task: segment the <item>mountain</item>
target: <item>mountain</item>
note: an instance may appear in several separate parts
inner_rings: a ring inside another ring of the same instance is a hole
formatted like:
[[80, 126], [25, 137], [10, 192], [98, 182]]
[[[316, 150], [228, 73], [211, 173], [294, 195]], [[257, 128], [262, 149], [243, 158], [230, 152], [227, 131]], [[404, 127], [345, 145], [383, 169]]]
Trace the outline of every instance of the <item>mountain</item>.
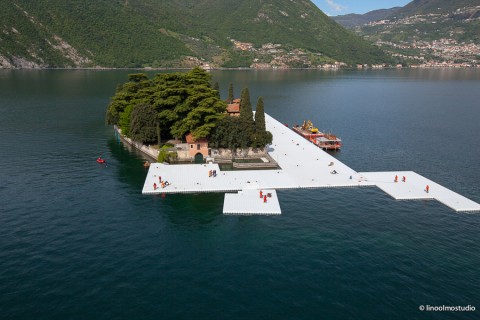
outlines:
[[352, 28], [366, 24], [375, 21], [382, 20], [396, 13], [402, 7], [396, 7], [388, 9], [381, 9], [368, 12], [364, 14], [349, 14], [330, 17], [335, 21], [346, 28]]
[[386, 18], [368, 23], [354, 28], [355, 32], [388, 52], [400, 62], [413, 65], [434, 66], [476, 66], [480, 55], [480, 0], [416, 0], [409, 3], [404, 7], [399, 9]]
[[248, 67], [253, 63], [275, 67], [308, 67], [339, 61], [349, 64], [383, 62], [389, 59], [383, 52], [349, 31], [345, 30], [329, 18], [309, 0], [173, 0], [166, 1], [150, 0], [37, 0], [0, 0], [0, 67], [8, 68], [85, 67], [188, 67], [199, 64], [209, 64], [215, 67]]
[[443, 14], [452, 12], [460, 8], [468, 7], [472, 7], [480, 5], [480, 1], [472, 0], [414, 0], [409, 3], [400, 9], [391, 16], [398, 18], [402, 18], [415, 15], [434, 14]]

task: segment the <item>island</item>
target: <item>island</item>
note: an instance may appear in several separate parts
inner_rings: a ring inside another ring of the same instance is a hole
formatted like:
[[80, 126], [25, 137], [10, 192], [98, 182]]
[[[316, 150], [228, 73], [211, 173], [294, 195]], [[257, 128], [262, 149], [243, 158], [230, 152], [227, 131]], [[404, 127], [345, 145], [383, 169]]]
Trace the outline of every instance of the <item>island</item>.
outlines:
[[275, 161], [268, 156], [264, 146], [272, 142], [272, 134], [266, 130], [265, 123], [264, 102], [262, 97], [257, 98], [256, 113], [253, 112], [248, 88], [243, 88], [240, 99], [234, 99], [233, 84], [229, 85], [227, 100], [221, 100], [217, 83], [211, 83], [211, 75], [202, 68], [197, 67], [188, 72], [162, 73], [156, 75], [151, 79], [144, 73], [130, 74], [127, 82], [119, 86], [108, 107], [106, 117], [107, 123], [114, 126], [121, 137], [130, 144], [141, 150], [148, 150], [147, 154], [153, 157], [159, 162], [176, 163], [199, 163], [212, 162], [229, 163], [234, 166], [276, 167]]

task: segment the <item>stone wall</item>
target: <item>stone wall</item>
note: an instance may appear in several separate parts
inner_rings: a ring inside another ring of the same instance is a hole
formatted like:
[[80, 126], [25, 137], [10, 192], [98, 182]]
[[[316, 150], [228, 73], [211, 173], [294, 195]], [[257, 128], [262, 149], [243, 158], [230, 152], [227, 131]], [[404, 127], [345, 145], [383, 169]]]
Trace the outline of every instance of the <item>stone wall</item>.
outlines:
[[[265, 148], [251, 148], [241, 149], [239, 148], [234, 151], [233, 157], [238, 158], [256, 158], [265, 157], [267, 154]], [[232, 151], [229, 149], [218, 148], [220, 149], [211, 149], [210, 156], [211, 157], [215, 159], [231, 159], [232, 157]]]
[[134, 141], [121, 133], [121, 129], [114, 125], [114, 129], [117, 133], [121, 139], [129, 145], [137, 149], [147, 155], [156, 160], [158, 159], [159, 151], [159, 150], [150, 146], [142, 144], [142, 143]]

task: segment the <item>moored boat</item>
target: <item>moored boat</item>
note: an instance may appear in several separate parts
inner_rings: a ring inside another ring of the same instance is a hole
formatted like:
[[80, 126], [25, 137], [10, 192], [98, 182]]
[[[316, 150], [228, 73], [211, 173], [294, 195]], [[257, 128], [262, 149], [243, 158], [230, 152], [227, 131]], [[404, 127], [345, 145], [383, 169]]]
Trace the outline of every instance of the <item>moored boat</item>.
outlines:
[[325, 134], [325, 135], [321, 137], [317, 137], [314, 142], [314, 144], [321, 148], [325, 150], [338, 150], [341, 148], [342, 144], [342, 140], [335, 135], [331, 134]]
[[314, 138], [320, 137], [324, 135], [322, 132], [319, 132], [318, 128], [314, 127], [311, 121], [309, 120], [303, 122], [302, 126], [296, 125], [295, 125], [291, 128], [300, 135], [304, 137], [304, 138], [313, 142]]
[[319, 147], [325, 150], [340, 150], [342, 146], [342, 140], [335, 135], [329, 133], [327, 134], [320, 131], [315, 127], [313, 126], [312, 122], [309, 120], [303, 122], [302, 126], [295, 125], [292, 128], [295, 132]]

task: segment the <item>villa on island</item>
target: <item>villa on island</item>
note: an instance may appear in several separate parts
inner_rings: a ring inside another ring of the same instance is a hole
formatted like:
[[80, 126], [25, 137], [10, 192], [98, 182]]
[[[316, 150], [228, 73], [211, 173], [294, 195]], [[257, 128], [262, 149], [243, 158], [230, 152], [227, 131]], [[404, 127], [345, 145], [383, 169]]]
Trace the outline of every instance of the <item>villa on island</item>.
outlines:
[[185, 137], [188, 147], [188, 157], [191, 159], [195, 159], [195, 162], [203, 162], [203, 159], [209, 156], [209, 152], [208, 141], [206, 138], [195, 139], [191, 133], [190, 133]]

